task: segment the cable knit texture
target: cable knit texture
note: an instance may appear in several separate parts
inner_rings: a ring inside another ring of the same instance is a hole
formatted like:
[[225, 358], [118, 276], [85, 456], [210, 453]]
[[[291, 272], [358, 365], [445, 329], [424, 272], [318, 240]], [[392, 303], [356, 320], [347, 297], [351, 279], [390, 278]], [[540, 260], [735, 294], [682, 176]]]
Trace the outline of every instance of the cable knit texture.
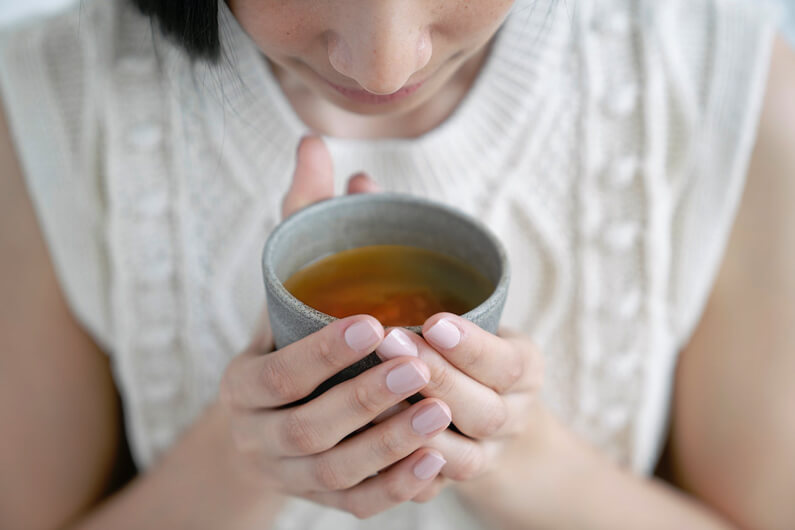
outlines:
[[[569, 426], [620, 464], [643, 474], [652, 470], [663, 440], [675, 360], [698, 321], [722, 255], [740, 197], [759, 114], [774, 26], [756, 3], [737, 0], [520, 0], [514, 7], [472, 89], [455, 113], [436, 129], [416, 139], [370, 140], [327, 139], [336, 165], [338, 192], [349, 174], [364, 168], [386, 189], [433, 198], [456, 206], [486, 222], [505, 243], [514, 274], [503, 323], [531, 335], [544, 350], [548, 372], [544, 400]], [[152, 33], [150, 24], [121, 0], [87, 0], [80, 9], [4, 31], [0, 43], [0, 87], [31, 194], [64, 292], [76, 316], [110, 355], [128, 419], [128, 432], [138, 465], [150, 466], [214, 397], [224, 366], [246, 345], [265, 298], [258, 260], [265, 238], [279, 220], [280, 201], [293, 171], [295, 146], [305, 130], [257, 50], [221, 1], [224, 62], [220, 67], [193, 66], [177, 48]], [[405, 505], [367, 521], [299, 500], [290, 501], [277, 528], [477, 528], [455, 496], [449, 490], [432, 503]]]

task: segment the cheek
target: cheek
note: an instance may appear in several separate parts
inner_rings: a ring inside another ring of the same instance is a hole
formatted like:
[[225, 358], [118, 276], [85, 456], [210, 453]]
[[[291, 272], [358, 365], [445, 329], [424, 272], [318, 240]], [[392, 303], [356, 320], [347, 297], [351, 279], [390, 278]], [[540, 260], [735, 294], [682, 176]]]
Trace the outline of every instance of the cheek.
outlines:
[[515, 0], [462, 0], [452, 1], [448, 0], [440, 4], [439, 8], [441, 12], [434, 27], [437, 36], [453, 43], [465, 44], [472, 43], [480, 43], [492, 35], [501, 24]]
[[294, 1], [280, 0], [228, 0], [228, 5], [242, 27], [252, 38], [266, 55], [275, 54], [283, 54], [290, 55], [309, 49], [315, 41], [323, 37], [322, 14], [309, 12], [306, 8], [297, 9]]

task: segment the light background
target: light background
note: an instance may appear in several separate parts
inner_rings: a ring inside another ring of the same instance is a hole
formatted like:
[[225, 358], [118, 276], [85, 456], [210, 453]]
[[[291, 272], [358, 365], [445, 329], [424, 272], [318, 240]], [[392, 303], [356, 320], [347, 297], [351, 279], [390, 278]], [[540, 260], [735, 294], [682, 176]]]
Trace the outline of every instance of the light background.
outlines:
[[[0, 22], [23, 18], [38, 12], [57, 9], [77, 0], [0, 0]], [[785, 21], [783, 30], [793, 44], [795, 44], [795, 0], [772, 0], [780, 3], [784, 5], [787, 12], [787, 16]], [[747, 0], [751, 2], [767, 1], [765, 0]]]

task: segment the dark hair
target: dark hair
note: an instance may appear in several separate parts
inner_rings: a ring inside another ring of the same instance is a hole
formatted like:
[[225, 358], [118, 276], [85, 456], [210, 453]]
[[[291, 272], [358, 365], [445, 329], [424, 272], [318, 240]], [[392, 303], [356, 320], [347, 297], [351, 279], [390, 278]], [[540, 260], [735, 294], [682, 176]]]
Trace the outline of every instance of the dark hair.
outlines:
[[214, 62], [218, 60], [221, 52], [221, 47], [219, 35], [218, 0], [130, 0], [143, 14], [150, 17], [159, 27], [162, 33], [184, 48], [191, 58], [208, 60]]

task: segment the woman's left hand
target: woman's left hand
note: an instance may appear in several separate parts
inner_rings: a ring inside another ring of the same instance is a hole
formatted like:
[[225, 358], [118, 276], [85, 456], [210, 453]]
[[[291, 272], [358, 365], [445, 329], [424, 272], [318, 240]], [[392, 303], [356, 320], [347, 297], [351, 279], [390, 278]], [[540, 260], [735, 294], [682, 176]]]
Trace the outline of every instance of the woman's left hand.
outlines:
[[449, 430], [436, 437], [429, 445], [442, 453], [447, 462], [439, 477], [413, 500], [417, 502], [425, 502], [435, 497], [450, 481], [467, 481], [499, 467], [499, 457], [507, 443], [531, 429], [530, 420], [543, 379], [542, 357], [531, 340], [523, 335], [503, 330], [497, 336], [487, 332], [469, 321], [450, 313], [439, 313], [428, 319], [422, 327], [423, 337], [394, 327], [377, 350], [382, 360], [403, 356], [419, 356], [431, 370], [431, 381], [421, 393], [427, 397], [436, 397], [448, 404], [452, 412], [452, 421], [462, 434]]

